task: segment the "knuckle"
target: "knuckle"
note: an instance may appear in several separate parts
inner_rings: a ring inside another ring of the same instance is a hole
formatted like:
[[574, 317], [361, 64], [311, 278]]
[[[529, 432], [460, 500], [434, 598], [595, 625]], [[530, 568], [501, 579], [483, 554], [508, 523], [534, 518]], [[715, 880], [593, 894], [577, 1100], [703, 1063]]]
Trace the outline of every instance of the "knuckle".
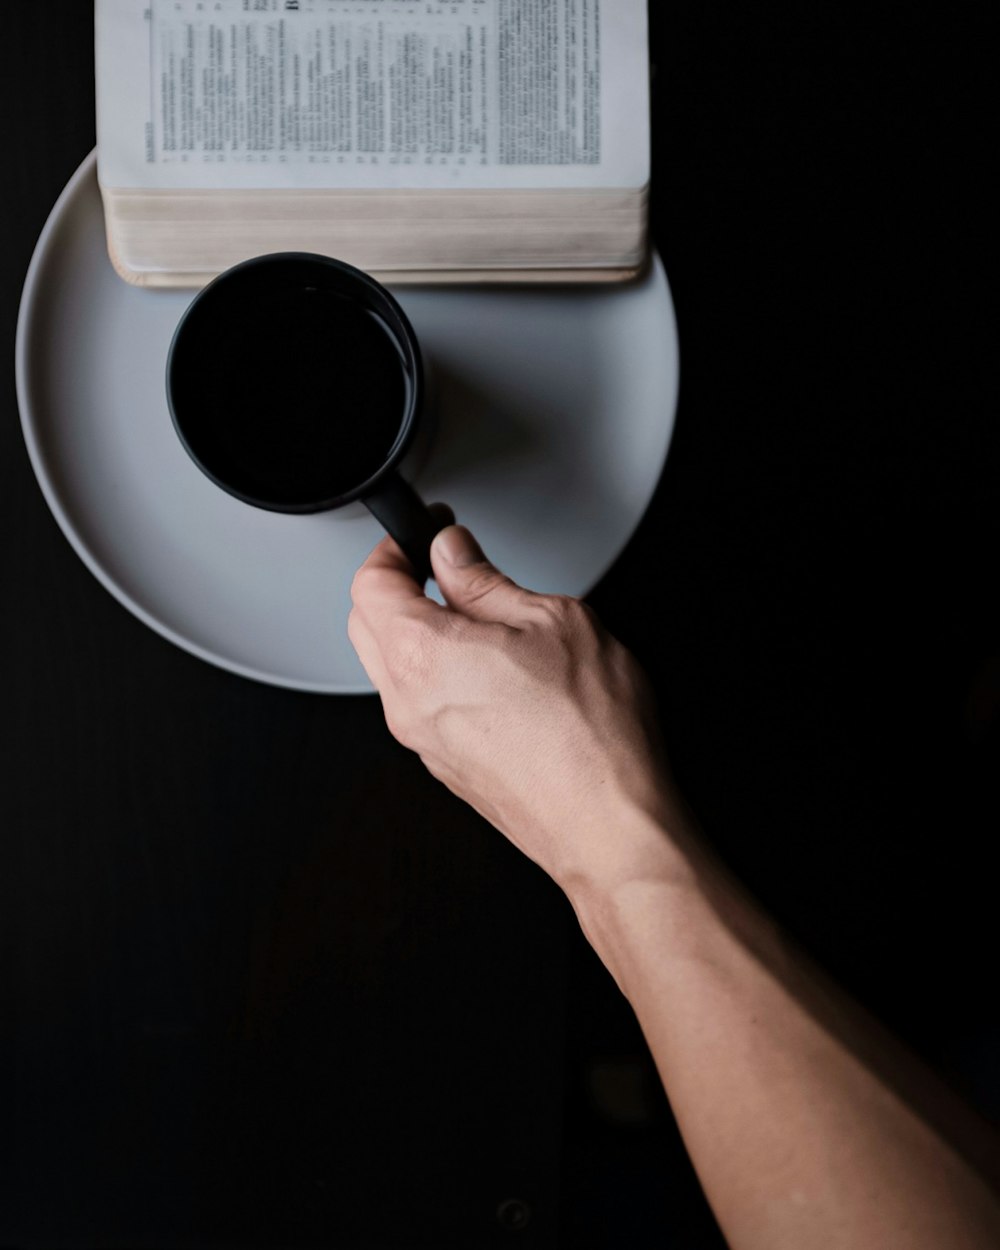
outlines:
[[590, 606], [581, 600], [570, 600], [571, 605], [567, 611], [567, 627], [572, 636], [591, 649], [601, 649], [609, 636], [604, 629], [596, 614]]
[[383, 707], [384, 716], [387, 727], [391, 735], [404, 746], [409, 746], [409, 728], [406, 719], [392, 703], [384, 702]]
[[373, 594], [378, 593], [387, 579], [388, 573], [386, 569], [365, 563], [359, 568], [352, 579], [351, 588], [351, 597], [355, 607], [360, 607], [364, 600]]
[[426, 710], [418, 701], [413, 699], [405, 683], [397, 683], [391, 699], [383, 703], [383, 707], [387, 726], [393, 737], [404, 747], [420, 754], [433, 739], [432, 727]]
[[601, 623], [594, 609], [585, 600], [573, 600], [577, 608], [580, 619], [587, 624], [587, 626], [597, 631], [602, 629]]
[[575, 633], [588, 624], [587, 609], [580, 601], [566, 595], [546, 595], [540, 597], [539, 607], [544, 621], [559, 632], [566, 635]]
[[446, 767], [443, 766], [433, 754], [423, 751], [420, 755], [421, 760], [427, 770], [435, 780], [447, 784], [449, 773]]
[[481, 601], [492, 592], [510, 581], [506, 577], [490, 567], [486, 567], [479, 571], [474, 572], [466, 582], [463, 588], [463, 601], [474, 604]]
[[372, 571], [367, 565], [362, 565], [356, 572], [352, 580], [350, 591], [352, 602], [356, 609], [364, 598], [370, 583]]
[[356, 607], [352, 607], [347, 619], [347, 630], [348, 636], [352, 643], [356, 644], [359, 632], [359, 615]]
[[602, 663], [613, 689], [617, 690], [623, 698], [640, 703], [645, 700], [649, 692], [649, 684], [647, 676], [640, 663], [627, 647], [611, 635], [603, 635], [600, 648]]

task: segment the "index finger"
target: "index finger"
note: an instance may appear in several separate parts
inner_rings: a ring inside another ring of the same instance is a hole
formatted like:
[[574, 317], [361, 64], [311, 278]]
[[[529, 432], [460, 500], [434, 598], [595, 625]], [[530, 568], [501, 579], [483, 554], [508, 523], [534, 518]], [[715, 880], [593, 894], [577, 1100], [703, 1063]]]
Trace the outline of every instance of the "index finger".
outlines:
[[[355, 575], [351, 589], [354, 605], [364, 616], [387, 611], [397, 611], [403, 607], [420, 612], [435, 612], [441, 610], [440, 606], [426, 597], [423, 586], [415, 577], [412, 565], [399, 546], [390, 536], [386, 536], [374, 549]], [[431, 510], [445, 519], [453, 515], [446, 505], [431, 505]]]
[[398, 607], [426, 599], [423, 588], [415, 578], [412, 565], [394, 540], [387, 536], [374, 549], [355, 574], [351, 589], [352, 598], [355, 606], [363, 613], [380, 607]]

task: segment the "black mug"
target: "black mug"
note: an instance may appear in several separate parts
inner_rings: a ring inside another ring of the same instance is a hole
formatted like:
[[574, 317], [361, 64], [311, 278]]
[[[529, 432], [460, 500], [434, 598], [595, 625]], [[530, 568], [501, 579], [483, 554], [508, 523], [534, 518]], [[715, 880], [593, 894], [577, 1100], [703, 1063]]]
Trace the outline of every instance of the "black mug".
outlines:
[[402, 548], [421, 583], [430, 576], [429, 547], [441, 525], [397, 469], [417, 433], [425, 391], [423, 363], [413, 327], [392, 295], [369, 275], [339, 260], [307, 253], [277, 253], [248, 260], [224, 272], [199, 292], [177, 325], [168, 354], [166, 376], [168, 404], [175, 429], [192, 460], [218, 486], [250, 505], [280, 513], [317, 513], [361, 500]]

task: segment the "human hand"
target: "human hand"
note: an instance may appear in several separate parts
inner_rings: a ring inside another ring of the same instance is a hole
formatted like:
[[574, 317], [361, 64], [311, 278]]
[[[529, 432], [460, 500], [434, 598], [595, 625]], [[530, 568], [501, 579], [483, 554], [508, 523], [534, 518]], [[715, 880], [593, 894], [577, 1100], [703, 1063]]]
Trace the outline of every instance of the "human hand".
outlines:
[[489, 563], [467, 529], [453, 525], [438, 533], [431, 548], [432, 566], [447, 607], [428, 600], [397, 545], [388, 537], [379, 544], [354, 579], [348, 635], [381, 697], [388, 727], [402, 744], [417, 752], [432, 774], [484, 816], [567, 891], [574, 885], [631, 876], [659, 852], [669, 814], [679, 808], [659, 742], [651, 691], [631, 653], [605, 631], [587, 605], [568, 597], [533, 593], [515, 584]]

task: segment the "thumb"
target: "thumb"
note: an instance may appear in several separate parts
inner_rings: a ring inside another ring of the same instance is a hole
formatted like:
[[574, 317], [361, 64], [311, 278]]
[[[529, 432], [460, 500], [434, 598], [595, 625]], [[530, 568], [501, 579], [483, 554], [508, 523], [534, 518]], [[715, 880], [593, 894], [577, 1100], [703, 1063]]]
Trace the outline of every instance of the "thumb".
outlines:
[[508, 621], [517, 616], [531, 592], [520, 587], [489, 562], [469, 530], [462, 526], [450, 525], [436, 535], [431, 547], [431, 560], [435, 578], [448, 606], [478, 620]]

